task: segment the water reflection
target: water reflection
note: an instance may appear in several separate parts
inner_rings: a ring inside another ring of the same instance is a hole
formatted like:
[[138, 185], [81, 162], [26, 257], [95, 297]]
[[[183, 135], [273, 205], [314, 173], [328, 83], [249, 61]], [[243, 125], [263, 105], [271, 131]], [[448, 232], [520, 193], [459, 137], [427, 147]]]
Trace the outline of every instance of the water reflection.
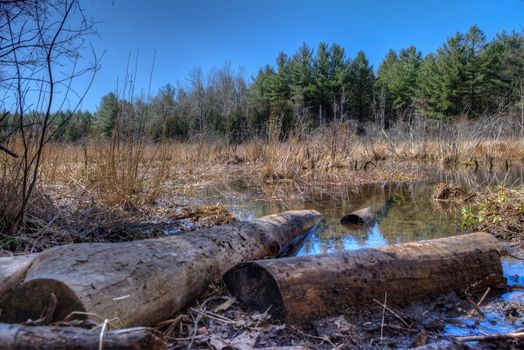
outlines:
[[[524, 323], [519, 311], [516, 312], [517, 317], [512, 317], [512, 302], [524, 303], [524, 291], [520, 290], [503, 293], [499, 298], [490, 299], [482, 305], [481, 309], [485, 316], [484, 318], [472, 317], [468, 317], [464, 314], [448, 317], [444, 330], [444, 334], [463, 336], [466, 335], [477, 335], [512, 332], [523, 327]], [[504, 257], [502, 261], [504, 276], [508, 281], [508, 285], [522, 285], [524, 282], [524, 262], [519, 260], [508, 257]]]
[[[462, 233], [459, 216], [456, 210], [447, 210], [432, 200], [434, 182], [419, 182], [410, 184], [371, 186], [357, 188], [339, 187], [337, 196], [312, 196], [313, 200], [255, 201], [241, 201], [231, 197], [225, 204], [232, 206], [235, 215], [241, 219], [250, 220], [254, 218], [287, 210], [302, 209], [316, 209], [324, 215], [325, 220], [288, 253], [299, 256], [352, 250], [450, 236]], [[447, 318], [444, 333], [451, 335], [472, 335], [486, 333], [505, 333], [524, 327], [522, 318], [510, 319], [505, 313], [504, 308], [513, 302], [524, 303], [524, 290], [505, 293], [485, 302], [481, 309], [487, 316], [483, 319], [465, 316], [464, 312], [452, 314]], [[524, 176], [523, 166], [500, 173], [485, 171], [447, 171], [437, 172], [436, 177], [442, 181], [451, 182], [470, 188], [477, 188], [484, 185], [502, 185], [511, 186], [520, 185]], [[340, 224], [340, 220], [344, 215], [361, 208], [380, 205], [393, 198], [394, 203], [385, 214], [368, 226], [345, 226]], [[503, 270], [509, 284], [524, 285], [524, 261], [504, 257], [503, 262]]]
[[[314, 201], [250, 201], [237, 204], [232, 200], [228, 204], [232, 205], [234, 214], [241, 219], [248, 220], [273, 213], [295, 209], [316, 209], [324, 215], [325, 221], [312, 233], [308, 236], [301, 250], [296, 254], [303, 255], [325, 253], [340, 251], [442, 237], [458, 234], [461, 230], [459, 217], [454, 211], [448, 212], [436, 207], [432, 200], [433, 184], [425, 182], [400, 185], [362, 187], [358, 192], [351, 189], [344, 189], [344, 199], [333, 200], [333, 198]], [[357, 209], [368, 207], [383, 207], [386, 202], [393, 199], [393, 203], [386, 212], [369, 226], [349, 226], [340, 224], [340, 218]]]

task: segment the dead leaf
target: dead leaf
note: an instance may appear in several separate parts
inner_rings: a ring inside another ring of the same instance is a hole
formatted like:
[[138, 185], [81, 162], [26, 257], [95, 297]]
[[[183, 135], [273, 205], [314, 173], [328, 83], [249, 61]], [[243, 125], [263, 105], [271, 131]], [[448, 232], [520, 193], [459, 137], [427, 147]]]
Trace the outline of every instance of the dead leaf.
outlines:
[[227, 310], [230, 307], [236, 302], [236, 298], [232, 297], [234, 298], [228, 298], [228, 300], [221, 304], [216, 307], [216, 308], [212, 311], [216, 313], [218, 312]]
[[226, 340], [214, 335], [210, 336], [209, 344], [217, 350], [221, 350], [227, 348], [231, 348], [237, 350], [253, 350], [257, 339], [260, 333], [256, 331], [247, 331], [247, 330], [242, 333], [236, 337], [230, 340]]
[[253, 349], [257, 339], [259, 335], [259, 332], [255, 331], [244, 331], [243, 333], [231, 340], [230, 344], [229, 346], [237, 350], [251, 350]]

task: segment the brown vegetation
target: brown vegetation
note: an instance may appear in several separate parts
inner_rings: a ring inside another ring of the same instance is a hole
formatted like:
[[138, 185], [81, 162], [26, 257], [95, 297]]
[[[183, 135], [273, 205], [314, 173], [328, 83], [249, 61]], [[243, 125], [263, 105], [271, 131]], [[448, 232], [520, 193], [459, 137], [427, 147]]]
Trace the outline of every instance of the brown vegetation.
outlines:
[[[415, 133], [402, 132], [400, 127], [384, 132], [370, 130], [366, 135], [359, 136], [351, 131], [350, 125], [342, 123], [325, 128], [317, 132], [290, 137], [287, 141], [271, 142], [257, 138], [237, 146], [221, 139], [195, 139], [185, 142], [167, 142], [155, 143], [124, 141], [89, 141], [79, 144], [50, 143], [43, 154], [39, 183], [27, 207], [26, 225], [16, 232], [4, 232], [0, 238], [0, 247], [9, 250], [37, 251], [59, 244], [75, 242], [114, 241], [142, 238], [158, 235], [169, 224], [176, 232], [182, 208], [199, 204], [211, 204], [201, 197], [207, 192], [230, 192], [232, 186], [248, 188], [267, 198], [307, 197], [316, 193], [336, 192], [340, 185], [359, 185], [372, 183], [412, 181], [432, 176], [432, 169], [453, 167], [475, 169], [479, 167], [506, 169], [520, 162], [524, 152], [524, 147], [516, 136], [502, 138], [492, 137], [476, 140], [465, 132], [475, 124], [457, 124], [453, 134], [440, 133], [438, 138], [414, 125]], [[233, 220], [223, 209], [221, 214], [210, 212], [202, 221], [202, 214], [193, 214], [193, 219], [206, 226]], [[0, 177], [3, 189], [9, 187], [10, 176], [7, 172]], [[7, 213], [17, 202], [11, 199], [3, 203], [2, 210]], [[4, 164], [16, 161], [7, 155], [0, 155]]]

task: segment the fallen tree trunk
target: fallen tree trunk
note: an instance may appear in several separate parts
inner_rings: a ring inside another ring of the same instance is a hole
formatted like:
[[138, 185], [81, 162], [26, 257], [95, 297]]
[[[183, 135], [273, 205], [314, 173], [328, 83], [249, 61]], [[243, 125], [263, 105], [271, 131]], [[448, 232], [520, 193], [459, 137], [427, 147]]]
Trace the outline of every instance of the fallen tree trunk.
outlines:
[[388, 305], [402, 305], [418, 299], [457, 289], [463, 289], [474, 284], [479, 288], [503, 282], [502, 269], [497, 239], [486, 232], [464, 235], [432, 240], [339, 253], [256, 261], [238, 265], [224, 275], [224, 280], [230, 292], [242, 303], [262, 311], [269, 309], [274, 316], [291, 322], [302, 323], [319, 318], [342, 313], [365, 303], [371, 303], [374, 299], [383, 300], [386, 292]]
[[383, 202], [375, 203], [374, 205], [357, 210], [346, 215], [341, 218], [340, 223], [343, 225], [368, 225], [373, 223], [379, 220], [383, 217], [386, 216], [390, 209], [394, 204], [394, 200], [390, 199]]
[[100, 349], [109, 350], [122, 350], [126, 349], [139, 350], [162, 350], [167, 349], [167, 344], [165, 339], [161, 333], [151, 328], [146, 328], [142, 327], [119, 330], [101, 332], [101, 328], [93, 329], [88, 329], [73, 327], [31, 326], [0, 324], [0, 350], [30, 350], [34, 349], [47, 350], [96, 350]]
[[39, 318], [43, 313], [49, 314], [48, 306], [50, 299], [56, 298], [56, 304], [52, 313], [53, 320], [61, 320], [74, 311], [92, 313], [103, 319], [117, 318], [117, 323], [122, 327], [142, 325], [152, 325], [167, 318], [192, 301], [212, 283], [219, 280], [225, 271], [241, 262], [278, 255], [285, 244], [312, 229], [322, 219], [319, 212], [311, 210], [303, 210], [271, 215], [249, 222], [239, 222], [164, 238], [118, 243], [71, 244], [46, 250], [38, 255], [27, 272], [21, 285], [7, 293], [0, 302], [0, 321], [10, 323]]
[[23, 280], [27, 271], [31, 265], [32, 261], [36, 258], [37, 254], [30, 254], [32, 255], [27, 255], [7, 257], [0, 257], [0, 297], [6, 292], [21, 283]]

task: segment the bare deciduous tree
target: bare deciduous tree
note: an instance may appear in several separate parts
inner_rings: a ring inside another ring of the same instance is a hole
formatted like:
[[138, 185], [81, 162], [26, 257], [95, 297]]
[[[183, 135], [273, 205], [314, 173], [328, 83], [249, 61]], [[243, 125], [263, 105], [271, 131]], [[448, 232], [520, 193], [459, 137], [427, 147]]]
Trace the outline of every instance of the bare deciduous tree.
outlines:
[[[0, 111], [0, 154], [0, 194], [3, 204], [0, 208], [0, 231], [12, 232], [25, 223], [27, 210], [37, 183], [46, 145], [55, 134], [60, 131], [60, 126], [52, 128], [56, 123], [53, 112], [67, 108], [74, 113], [79, 107], [93, 80], [99, 61], [92, 49], [93, 60], [87, 63], [81, 55], [88, 47], [85, 40], [94, 33], [94, 21], [85, 14], [78, 0], [0, 0]], [[84, 86], [80, 88], [73, 83], [83, 79]], [[67, 123], [68, 117], [60, 123]]]

